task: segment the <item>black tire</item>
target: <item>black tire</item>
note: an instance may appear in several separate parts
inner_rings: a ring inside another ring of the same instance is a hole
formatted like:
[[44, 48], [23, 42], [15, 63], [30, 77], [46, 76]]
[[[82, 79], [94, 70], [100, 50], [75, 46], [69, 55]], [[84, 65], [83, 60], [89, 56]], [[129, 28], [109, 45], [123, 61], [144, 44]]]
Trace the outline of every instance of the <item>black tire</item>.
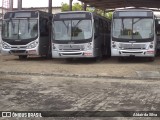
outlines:
[[71, 58], [66, 58], [65, 60], [68, 62], [71, 62], [75, 59]]
[[122, 61], [126, 58], [122, 57], [118, 57], [119, 62], [120, 61]]
[[50, 53], [46, 54], [45, 56], [42, 56], [43, 58], [48, 59], [52, 59], [52, 54], [48, 54]]
[[27, 55], [19, 55], [19, 59], [22, 60], [27, 59]]
[[99, 56], [96, 57], [96, 61], [99, 62], [103, 60], [104, 54], [104, 50], [102, 46], [101, 49], [99, 51]]
[[155, 59], [155, 57], [149, 57], [148, 60], [149, 62], [153, 62]]

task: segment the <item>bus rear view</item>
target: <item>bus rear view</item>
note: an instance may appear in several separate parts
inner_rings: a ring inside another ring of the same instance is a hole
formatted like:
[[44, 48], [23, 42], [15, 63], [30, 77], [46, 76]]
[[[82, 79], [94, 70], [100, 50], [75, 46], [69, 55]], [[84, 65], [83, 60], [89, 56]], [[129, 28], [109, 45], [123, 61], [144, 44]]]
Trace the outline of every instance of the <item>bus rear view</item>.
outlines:
[[142, 57], [147, 57], [152, 60], [154, 60], [156, 48], [156, 41], [154, 17], [153, 13], [151, 10], [135, 9], [130, 9], [126, 10], [119, 10], [115, 11], [113, 15], [112, 26], [111, 48], [111, 55], [114, 56], [125, 57], [129, 56]]

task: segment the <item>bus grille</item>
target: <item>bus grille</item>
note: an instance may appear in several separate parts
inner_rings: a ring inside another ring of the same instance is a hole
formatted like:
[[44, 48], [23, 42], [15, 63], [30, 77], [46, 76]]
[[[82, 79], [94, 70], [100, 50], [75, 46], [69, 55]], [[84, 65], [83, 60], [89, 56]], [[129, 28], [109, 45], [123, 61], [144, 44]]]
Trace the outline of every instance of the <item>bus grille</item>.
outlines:
[[121, 44], [123, 43], [119, 44], [119, 48], [122, 49], [146, 49], [146, 44], [135, 44], [131, 43], [127, 44]]
[[59, 50], [84, 50], [84, 45], [59, 45]]
[[26, 46], [11, 46], [11, 48], [16, 49], [26, 49], [28, 47]]
[[26, 50], [12, 50], [9, 52], [14, 53], [26, 53]]

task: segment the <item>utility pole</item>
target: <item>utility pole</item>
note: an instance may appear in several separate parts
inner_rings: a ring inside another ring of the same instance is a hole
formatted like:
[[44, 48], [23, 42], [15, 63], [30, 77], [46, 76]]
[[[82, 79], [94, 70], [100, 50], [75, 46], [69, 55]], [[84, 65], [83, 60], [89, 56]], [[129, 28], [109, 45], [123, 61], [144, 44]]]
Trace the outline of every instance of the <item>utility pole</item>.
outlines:
[[13, 11], [13, 0], [10, 0], [10, 11]]
[[22, 0], [18, 0], [18, 10], [22, 10]]
[[52, 0], [49, 0], [48, 11], [51, 15], [52, 13]]
[[87, 5], [85, 2], [83, 5], [83, 10], [86, 11]]
[[72, 1], [74, 0], [69, 0], [70, 10], [71, 12], [72, 10]]

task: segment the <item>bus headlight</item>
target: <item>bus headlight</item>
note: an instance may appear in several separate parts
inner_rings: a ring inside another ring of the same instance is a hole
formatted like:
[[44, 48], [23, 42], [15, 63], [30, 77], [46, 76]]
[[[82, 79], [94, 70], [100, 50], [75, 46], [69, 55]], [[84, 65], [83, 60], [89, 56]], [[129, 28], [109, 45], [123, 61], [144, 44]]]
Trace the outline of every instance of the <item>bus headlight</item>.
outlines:
[[5, 49], [10, 49], [11, 48], [8, 44], [4, 43], [3, 42], [2, 47]]
[[92, 48], [92, 44], [90, 43], [89, 42], [86, 46], [86, 50], [91, 50]]
[[37, 46], [38, 42], [35, 41], [31, 43], [26, 47], [29, 49], [35, 48]]
[[151, 45], [150, 43], [149, 48], [151, 48], [151, 50], [154, 46], [153, 47], [153, 42], [151, 42]]
[[152, 49], [153, 47], [153, 45], [148, 46]]
[[112, 42], [112, 48], [116, 48], [116, 46], [115, 42]]
[[52, 45], [52, 49], [55, 50], [56, 50], [56, 47], [53, 43]]

